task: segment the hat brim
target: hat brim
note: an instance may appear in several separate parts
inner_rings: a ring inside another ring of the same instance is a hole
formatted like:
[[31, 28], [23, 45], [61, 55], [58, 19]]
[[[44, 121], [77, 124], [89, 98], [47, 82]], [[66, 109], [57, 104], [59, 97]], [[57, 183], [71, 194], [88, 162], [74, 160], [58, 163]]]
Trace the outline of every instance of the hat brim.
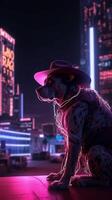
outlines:
[[44, 86], [45, 79], [49, 76], [48, 75], [56, 71], [56, 72], [60, 73], [59, 72], [62, 74], [63, 73], [71, 74], [75, 76], [76, 76], [76, 78], [80, 84], [88, 84], [88, 86], [91, 82], [91, 78], [84, 72], [78, 69], [74, 68], [63, 67], [63, 70], [62, 68], [60, 69], [51, 69], [38, 72], [35, 73], [34, 76], [35, 81], [37, 82], [42, 86]]
[[41, 85], [43, 86], [46, 78], [47, 78], [48, 75], [50, 70], [46, 70], [38, 72], [37, 71], [34, 75], [34, 78], [36, 82], [37, 82]]

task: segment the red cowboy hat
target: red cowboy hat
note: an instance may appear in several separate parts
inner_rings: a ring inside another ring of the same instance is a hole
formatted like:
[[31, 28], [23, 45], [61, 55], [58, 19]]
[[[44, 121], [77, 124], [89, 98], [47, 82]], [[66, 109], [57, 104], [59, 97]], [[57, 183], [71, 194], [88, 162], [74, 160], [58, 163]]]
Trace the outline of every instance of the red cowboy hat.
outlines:
[[58, 72], [58, 74], [69, 74], [74, 75], [75, 78], [78, 83], [79, 84], [86, 85], [90, 85], [91, 79], [86, 73], [76, 68], [71, 64], [65, 61], [60, 60], [56, 60], [56, 61], [51, 62], [50, 66], [48, 70], [44, 70], [44, 71], [37, 72], [34, 74], [34, 78], [36, 81], [37, 82], [41, 85], [43, 86], [44, 84], [45, 79], [52, 73], [53, 73], [53, 74]]

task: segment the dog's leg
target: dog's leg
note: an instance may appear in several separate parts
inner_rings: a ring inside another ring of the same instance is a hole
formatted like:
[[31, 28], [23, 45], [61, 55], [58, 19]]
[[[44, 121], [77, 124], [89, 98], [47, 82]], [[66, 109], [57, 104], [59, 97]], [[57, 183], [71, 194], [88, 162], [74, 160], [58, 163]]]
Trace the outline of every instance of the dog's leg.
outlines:
[[103, 187], [111, 186], [112, 178], [112, 156], [103, 146], [97, 145], [96, 145], [89, 150], [88, 155], [88, 162], [91, 173], [91, 175], [90, 177], [86, 177], [74, 178], [75, 179], [71, 181], [71, 184], [74, 186], [86, 187], [93, 186], [105, 186]]
[[86, 157], [84, 154], [83, 155], [81, 151], [80, 153], [79, 160], [78, 161], [75, 174], [80, 175], [90, 175], [90, 172], [86, 158]]
[[47, 177], [48, 182], [49, 181], [60, 180], [60, 179], [62, 176], [64, 172], [66, 161], [67, 155], [67, 151], [63, 159], [61, 166], [61, 170], [57, 173], [50, 173]]

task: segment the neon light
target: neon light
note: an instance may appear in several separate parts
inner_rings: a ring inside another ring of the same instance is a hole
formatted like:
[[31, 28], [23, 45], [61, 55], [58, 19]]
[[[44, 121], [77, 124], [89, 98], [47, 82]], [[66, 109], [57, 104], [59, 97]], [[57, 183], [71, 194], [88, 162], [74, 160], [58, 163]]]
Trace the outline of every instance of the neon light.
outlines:
[[11, 154], [11, 156], [31, 156], [31, 153], [14, 153], [16, 154]]
[[44, 134], [39, 134], [40, 139], [41, 138], [44, 138]]
[[57, 157], [61, 156], [62, 153], [50, 153], [50, 155], [55, 157], [56, 155], [56, 157], [59, 156]]
[[10, 139], [19, 140], [30, 141], [32, 139], [30, 138], [22, 137], [10, 136], [4, 135], [0, 135], [0, 138]]
[[6, 146], [11, 147], [29, 147], [31, 145], [27, 144], [12, 144], [6, 143]]
[[31, 121], [31, 118], [21, 118], [20, 121]]
[[33, 118], [32, 121], [32, 128], [34, 131], [35, 127], [35, 118]]
[[24, 116], [24, 105], [23, 92], [20, 97], [20, 107], [21, 105], [20, 113], [20, 117], [23, 118]]
[[8, 48], [7, 46], [3, 45], [2, 48], [3, 46], [2, 53], [3, 57], [3, 61], [2, 65], [5, 66], [5, 67], [11, 69], [9, 70], [14, 70], [14, 51]]
[[112, 70], [104, 70], [106, 71], [101, 71], [100, 74], [100, 80], [110, 80], [108, 79], [112, 80]]
[[0, 125], [10, 125], [12, 123], [8, 122], [1, 122]]
[[14, 98], [10, 97], [10, 109], [9, 113], [10, 111], [9, 115], [12, 116], [13, 116], [13, 99]]
[[94, 89], [95, 89], [95, 68], [94, 57], [95, 59], [94, 50], [94, 29], [95, 28], [91, 27], [89, 29], [89, 44], [90, 58], [90, 70], [91, 84], [91, 88]]
[[11, 36], [5, 31], [1, 28], [0, 29], [0, 36], [2, 36], [7, 39], [10, 43], [15, 44], [15, 39]]
[[19, 84], [17, 84], [17, 88], [16, 95], [20, 95], [20, 89]]
[[0, 132], [13, 133], [15, 134], [26, 135], [30, 136], [31, 134], [32, 133], [28, 133], [15, 131], [8, 130], [0, 129]]
[[112, 59], [112, 54], [109, 54], [105, 55], [101, 55], [100, 54], [99, 59], [103, 61], [107, 60]]

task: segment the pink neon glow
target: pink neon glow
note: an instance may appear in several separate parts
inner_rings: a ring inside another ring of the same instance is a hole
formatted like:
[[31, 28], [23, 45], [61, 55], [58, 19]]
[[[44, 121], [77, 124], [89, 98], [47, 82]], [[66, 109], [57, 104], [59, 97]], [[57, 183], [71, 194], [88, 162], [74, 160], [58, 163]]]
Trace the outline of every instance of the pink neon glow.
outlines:
[[35, 129], [35, 118], [33, 118], [32, 120], [33, 124], [32, 122], [32, 128]]
[[31, 121], [31, 118], [20, 118], [20, 121]]
[[45, 79], [47, 78], [48, 72], [47, 70], [39, 72], [38, 72], [34, 74], [34, 78], [39, 84], [43, 86], [44, 84]]
[[20, 87], [18, 83], [17, 86], [16, 95], [20, 95]]
[[107, 71], [101, 71], [100, 74], [100, 78], [101, 80], [112, 79], [112, 70], [107, 70], [109, 71], [105, 70]]
[[107, 60], [112, 59], [112, 54], [106, 54], [108, 55], [103, 55], [99, 56], [99, 59], [103, 61], [103, 60]]
[[12, 116], [13, 116], [13, 98], [10, 98], [10, 111], [9, 115]]
[[0, 36], [3, 36], [5, 38], [11, 43], [15, 45], [15, 39], [11, 36], [5, 31], [1, 28], [0, 29]]

